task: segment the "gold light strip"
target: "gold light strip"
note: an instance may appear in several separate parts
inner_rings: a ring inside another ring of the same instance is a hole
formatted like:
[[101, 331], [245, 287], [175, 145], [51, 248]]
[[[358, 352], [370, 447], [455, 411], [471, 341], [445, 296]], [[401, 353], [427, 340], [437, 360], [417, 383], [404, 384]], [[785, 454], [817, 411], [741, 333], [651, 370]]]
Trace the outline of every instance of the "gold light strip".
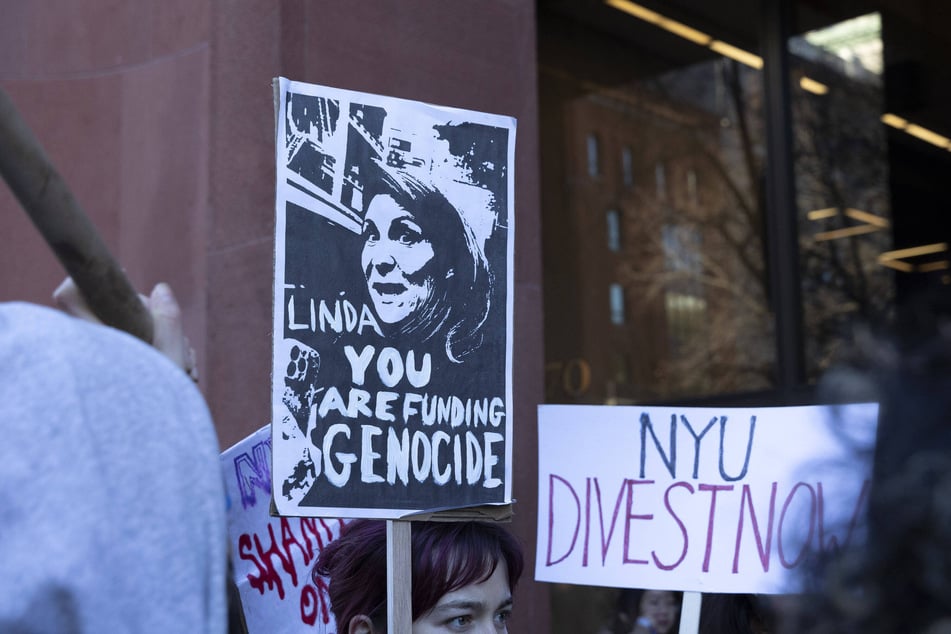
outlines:
[[679, 22], [666, 18], [661, 18], [657, 25], [674, 34], [702, 46], [709, 46], [713, 39], [711, 36]]
[[832, 217], [838, 214], [838, 208], [832, 207], [833, 208], [828, 208], [810, 211], [806, 214], [808, 219], [814, 221]]
[[873, 225], [866, 224], [833, 230], [825, 232], [820, 232], [815, 234], [814, 239], [818, 242], [832, 240], [870, 233], [880, 230], [880, 228]]
[[888, 228], [890, 225], [889, 221], [885, 218], [860, 210], [852, 208], [847, 208], [844, 212], [845, 215], [855, 220], [882, 228]]
[[900, 260], [889, 260], [883, 261], [880, 256], [879, 260], [879, 264], [897, 270], [901, 272], [910, 273], [914, 272], [915, 268], [913, 265]]
[[879, 262], [895, 260], [943, 252], [948, 250], [948, 243], [935, 243], [932, 244], [885, 252], [879, 255]]
[[661, 15], [642, 6], [628, 0], [606, 0], [606, 3], [614, 8], [627, 13], [635, 17], [653, 24], [657, 24], [661, 19]]
[[930, 272], [942, 270], [946, 270], [951, 268], [951, 262], [948, 260], [941, 260], [939, 261], [923, 264], [918, 265], [917, 269], [921, 272]]
[[[863, 224], [850, 226], [823, 232], [816, 233], [813, 239], [817, 242], [827, 241], [871, 233], [890, 226], [889, 220], [855, 208], [846, 208], [843, 213], [848, 217]], [[807, 218], [811, 221], [817, 221], [838, 216], [839, 208], [831, 207], [807, 212]]]
[[907, 133], [924, 141], [945, 149], [951, 144], [951, 139], [948, 138], [916, 124], [909, 123], [904, 129]]
[[881, 116], [881, 121], [885, 124], [903, 130], [908, 124], [908, 120], [891, 113], [886, 113]]
[[890, 113], [886, 113], [881, 116], [882, 123], [903, 131], [919, 139], [934, 145], [943, 149], [951, 150], [951, 139], [922, 126], [912, 123], [905, 119], [897, 115]]
[[948, 251], [948, 243], [935, 243], [931, 244], [886, 252], [879, 255], [878, 260], [879, 264], [904, 272], [910, 273], [916, 271], [927, 272], [949, 269], [949, 260], [942, 260], [926, 263], [916, 266], [903, 259]]
[[673, 34], [710, 49], [720, 54], [757, 69], [762, 69], [763, 61], [761, 57], [722, 41], [714, 39], [709, 35], [682, 23], [669, 18], [629, 0], [605, 0], [606, 4], [630, 15], [664, 29]]
[[708, 45], [710, 49], [724, 56], [735, 60], [746, 65], [756, 69], [761, 69], [763, 66], [763, 59], [756, 55], [727, 43], [719, 40], [715, 40]]
[[825, 95], [829, 90], [828, 86], [810, 78], [805, 76], [802, 76], [799, 83], [802, 89], [817, 95]]
[[607, 4], [628, 14], [664, 29], [678, 36], [693, 42], [702, 46], [706, 46], [712, 41], [712, 37], [683, 23], [676, 21], [628, 0], [606, 0]]

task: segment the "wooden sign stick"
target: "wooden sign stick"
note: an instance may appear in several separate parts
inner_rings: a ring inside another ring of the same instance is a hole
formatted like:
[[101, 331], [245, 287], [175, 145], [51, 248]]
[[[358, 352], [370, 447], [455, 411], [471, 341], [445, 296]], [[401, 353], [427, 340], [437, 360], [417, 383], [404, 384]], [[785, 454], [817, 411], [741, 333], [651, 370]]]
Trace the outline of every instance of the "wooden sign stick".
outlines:
[[152, 343], [152, 322], [151, 317], [138, 295], [64, 181], [60, 176], [5, 91], [0, 88], [0, 172], [26, 212], [84, 296], [89, 306], [102, 322], [131, 334], [147, 342]]
[[386, 520], [387, 558], [387, 632], [398, 633], [409, 633], [412, 628], [412, 561], [411, 522], [400, 520]]
[[681, 618], [679, 630], [679, 634], [698, 634], [699, 630], [699, 624], [702, 596], [700, 592], [684, 592], [683, 595], [681, 611]]

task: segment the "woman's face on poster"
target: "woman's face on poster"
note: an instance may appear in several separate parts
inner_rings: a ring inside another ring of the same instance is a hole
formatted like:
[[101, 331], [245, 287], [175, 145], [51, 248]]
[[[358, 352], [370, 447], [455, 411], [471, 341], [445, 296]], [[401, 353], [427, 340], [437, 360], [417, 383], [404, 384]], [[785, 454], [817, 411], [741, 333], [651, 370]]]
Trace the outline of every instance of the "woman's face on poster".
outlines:
[[372, 199], [366, 211], [363, 226], [363, 236], [364, 242], [361, 260], [369, 294], [376, 313], [380, 320], [387, 324], [400, 324], [422, 306], [432, 293], [433, 279], [430, 269], [435, 254], [432, 244], [413, 214], [402, 207], [390, 195], [378, 195]]

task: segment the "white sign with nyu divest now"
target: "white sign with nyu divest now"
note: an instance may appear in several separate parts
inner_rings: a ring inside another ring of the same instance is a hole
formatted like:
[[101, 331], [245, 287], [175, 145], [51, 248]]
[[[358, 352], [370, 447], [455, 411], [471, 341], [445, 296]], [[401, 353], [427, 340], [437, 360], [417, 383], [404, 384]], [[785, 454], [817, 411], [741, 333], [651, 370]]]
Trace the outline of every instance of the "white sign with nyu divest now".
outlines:
[[539, 410], [539, 500], [536, 580], [602, 586], [732, 593], [776, 593], [793, 591], [812, 553], [834, 549], [859, 537], [861, 520], [867, 504], [870, 470], [865, 458], [874, 442], [878, 411], [876, 403], [851, 405], [760, 408], [703, 408], [540, 405]]

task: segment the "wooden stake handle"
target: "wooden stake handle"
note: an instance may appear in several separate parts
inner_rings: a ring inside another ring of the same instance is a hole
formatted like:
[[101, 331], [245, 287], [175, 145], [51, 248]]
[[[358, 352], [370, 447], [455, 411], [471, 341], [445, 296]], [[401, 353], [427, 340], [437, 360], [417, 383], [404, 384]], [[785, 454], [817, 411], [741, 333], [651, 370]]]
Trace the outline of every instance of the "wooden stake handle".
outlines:
[[412, 588], [411, 521], [387, 520], [387, 632], [400, 633], [407, 633], [412, 631]]
[[138, 295], [64, 181], [60, 176], [5, 91], [0, 88], [0, 172], [22, 206], [84, 296], [89, 306], [101, 321], [151, 343], [153, 326], [151, 317]]
[[682, 602], [680, 627], [679, 634], [698, 634], [699, 630], [699, 624], [702, 596], [700, 592], [684, 592]]

